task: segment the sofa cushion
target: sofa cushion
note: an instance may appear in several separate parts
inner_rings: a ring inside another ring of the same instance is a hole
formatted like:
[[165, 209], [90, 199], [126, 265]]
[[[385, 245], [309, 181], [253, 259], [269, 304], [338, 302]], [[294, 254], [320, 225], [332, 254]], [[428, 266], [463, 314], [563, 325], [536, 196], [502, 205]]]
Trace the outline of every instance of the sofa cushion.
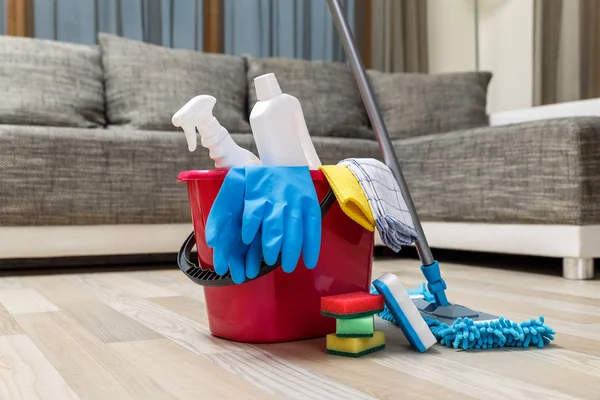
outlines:
[[600, 224], [600, 125], [600, 117], [581, 117], [539, 121], [504, 126], [486, 127], [437, 135], [431, 135], [394, 141], [394, 145], [419, 215], [425, 220], [467, 222], [554, 224], [572, 224], [577, 225]]
[[105, 124], [104, 107], [103, 76], [99, 49], [95, 46], [90, 46], [46, 40], [5, 36], [0, 36], [0, 118], [0, 124], [38, 125], [53, 126], [84, 127], [88, 128], [101, 126]]
[[217, 100], [214, 110], [214, 115], [225, 128], [232, 132], [250, 132], [246, 109], [245, 60], [241, 57], [222, 54], [213, 54], [181, 49], [173, 49], [100, 32], [99, 39], [106, 82], [107, 115], [109, 124], [126, 125], [135, 128], [151, 130], [180, 130], [172, 125], [171, 120], [174, 113], [193, 97], [202, 94], [213, 95]]
[[[0, 226], [123, 224], [190, 223], [191, 219], [186, 185], [177, 181], [178, 174], [183, 170], [215, 168], [207, 150], [200, 147], [194, 152], [188, 151], [184, 135], [166, 131], [143, 131], [118, 127], [99, 130], [0, 125]], [[373, 157], [379, 153], [377, 142], [370, 140], [324, 138], [314, 138], [315, 146], [323, 163], [335, 164], [344, 158], [355, 156]], [[253, 137], [245, 133], [231, 135], [238, 144], [256, 153]]]
[[490, 72], [466, 72], [439, 74], [399, 73], [386, 73], [369, 69], [368, 74], [388, 132], [393, 139], [398, 139], [430, 134], [448, 132], [465, 129], [469, 129], [488, 125], [488, 116], [486, 111], [488, 85], [492, 76]]
[[250, 113], [257, 101], [254, 78], [269, 73], [274, 73], [283, 92], [298, 98], [301, 104], [308, 129], [312, 136], [348, 137], [355, 138], [374, 138], [373, 132], [369, 128], [369, 120], [351, 71], [344, 63], [284, 58], [266, 58], [258, 59], [247, 56], [248, 68], [248, 97]]
[[[600, 150], [600, 117], [579, 117], [475, 129], [394, 141], [394, 146], [420, 217], [424, 220], [466, 222], [565, 224], [584, 225], [600, 223], [600, 162], [597, 155]], [[153, 223], [186, 223], [191, 221], [186, 186], [175, 179], [182, 170], [213, 168], [208, 152], [200, 149], [192, 153], [188, 152], [184, 136], [166, 132], [130, 130], [122, 127], [99, 130], [29, 126], [0, 125], [0, 226]], [[376, 141], [370, 140], [314, 137], [313, 141], [323, 164], [334, 164], [347, 157], [382, 158]], [[234, 141], [257, 154], [252, 135], [233, 134]]]

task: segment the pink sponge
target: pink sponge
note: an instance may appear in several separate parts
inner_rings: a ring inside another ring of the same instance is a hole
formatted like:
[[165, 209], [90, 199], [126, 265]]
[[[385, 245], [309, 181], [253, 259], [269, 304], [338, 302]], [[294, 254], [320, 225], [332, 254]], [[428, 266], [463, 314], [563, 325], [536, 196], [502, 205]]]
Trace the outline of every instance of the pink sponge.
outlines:
[[355, 292], [345, 294], [321, 297], [321, 311], [322, 315], [339, 319], [347, 319], [373, 315], [382, 312], [384, 308], [384, 300], [382, 296], [365, 292]]

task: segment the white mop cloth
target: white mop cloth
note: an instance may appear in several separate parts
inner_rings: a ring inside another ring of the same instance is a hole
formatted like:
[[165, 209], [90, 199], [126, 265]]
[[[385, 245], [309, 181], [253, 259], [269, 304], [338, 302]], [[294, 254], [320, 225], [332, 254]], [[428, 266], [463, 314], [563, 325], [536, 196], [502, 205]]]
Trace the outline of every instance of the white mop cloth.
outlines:
[[418, 237], [414, 227], [414, 223], [396, 180], [388, 167], [378, 160], [367, 158], [349, 158], [338, 163], [349, 168], [360, 184], [366, 196], [373, 214], [379, 234], [385, 245], [396, 252], [400, 251], [402, 245], [409, 245], [417, 241]]

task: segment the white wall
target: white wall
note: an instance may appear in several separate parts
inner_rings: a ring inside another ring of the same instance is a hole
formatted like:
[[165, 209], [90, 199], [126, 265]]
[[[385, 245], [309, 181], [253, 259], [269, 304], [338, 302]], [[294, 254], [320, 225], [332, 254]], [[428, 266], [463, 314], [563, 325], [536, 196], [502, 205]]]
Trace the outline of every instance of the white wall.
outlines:
[[[494, 112], [531, 107], [533, 102], [534, 16], [534, 0], [480, 0], [478, 4], [479, 26], [479, 69], [490, 71], [494, 74], [489, 88], [488, 112]], [[475, 70], [476, 58], [475, 44], [476, 40], [474, 15], [476, 0], [428, 0], [428, 23], [430, 72], [434, 73], [469, 70]]]
[[474, 10], [474, 2], [470, 0], [428, 0], [428, 57], [430, 73], [440, 73], [460, 71], [473, 71], [476, 65]]

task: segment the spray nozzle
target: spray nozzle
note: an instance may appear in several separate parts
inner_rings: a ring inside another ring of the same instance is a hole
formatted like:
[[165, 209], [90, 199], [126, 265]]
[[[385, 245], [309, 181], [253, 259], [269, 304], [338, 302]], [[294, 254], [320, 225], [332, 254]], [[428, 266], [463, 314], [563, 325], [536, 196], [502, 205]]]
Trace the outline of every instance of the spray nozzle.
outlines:
[[[197, 145], [196, 130], [197, 127], [202, 126], [213, 120], [213, 109], [216, 103], [216, 98], [209, 95], [198, 95], [190, 100], [179, 110], [173, 115], [172, 120], [173, 125], [177, 127], [181, 127], [184, 131], [188, 145], [189, 151], [194, 151]], [[203, 132], [198, 131], [202, 136]]]
[[216, 103], [216, 98], [209, 95], [198, 95], [190, 100], [179, 110], [173, 115], [172, 120], [173, 125], [182, 128], [185, 134], [189, 150], [194, 151], [197, 146], [197, 142], [196, 129], [202, 138], [202, 146], [208, 149], [210, 158], [214, 161], [217, 168], [232, 168], [237, 166], [252, 165], [261, 165], [260, 160], [251, 152], [238, 146], [233, 140], [226, 129], [222, 126], [213, 114], [213, 109]]

